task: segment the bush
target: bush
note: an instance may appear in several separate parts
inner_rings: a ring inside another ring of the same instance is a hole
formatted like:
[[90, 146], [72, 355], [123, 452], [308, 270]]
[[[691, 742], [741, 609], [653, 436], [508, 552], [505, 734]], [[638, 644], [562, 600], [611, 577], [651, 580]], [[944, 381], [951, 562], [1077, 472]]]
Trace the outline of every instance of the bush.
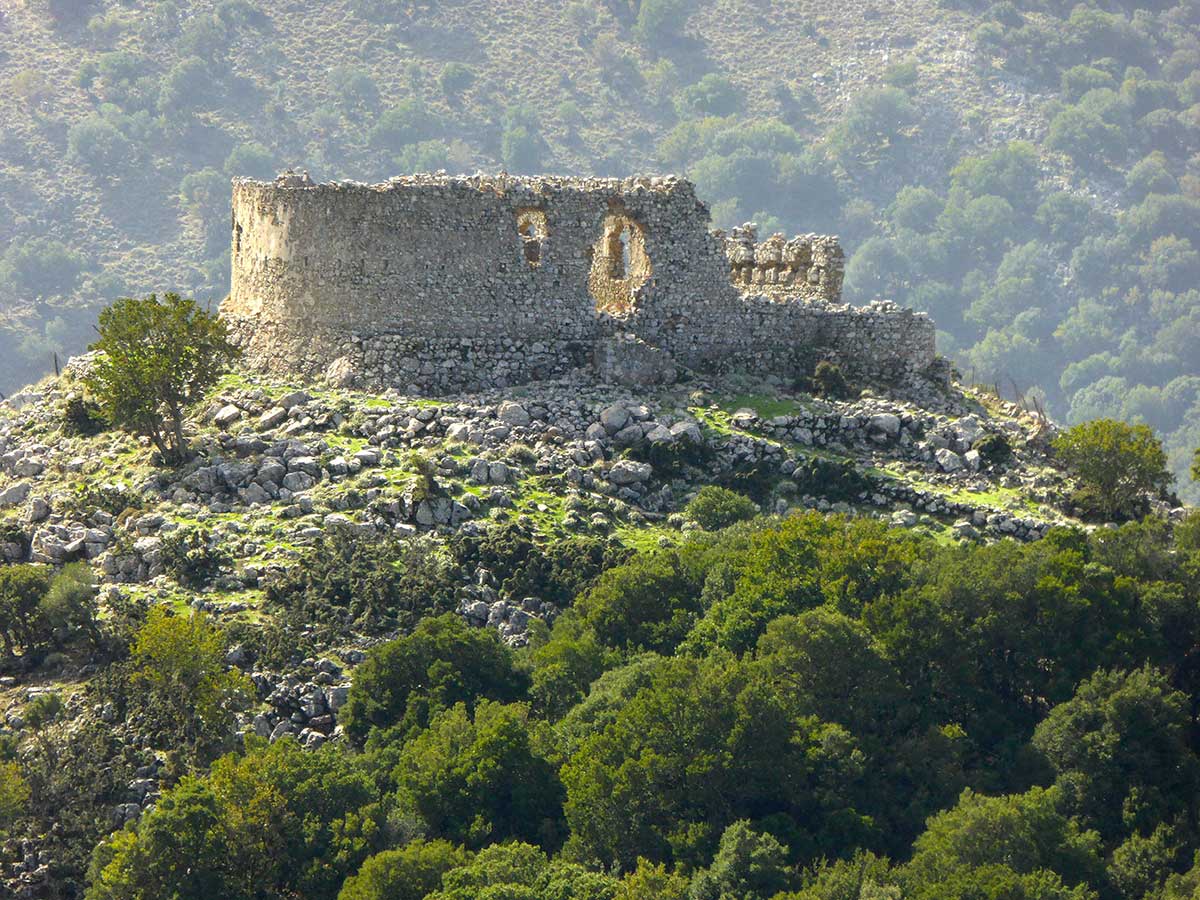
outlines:
[[179, 121], [204, 108], [216, 99], [212, 74], [208, 63], [198, 57], [187, 57], [176, 63], [162, 80], [157, 106], [159, 112], [165, 119]]
[[671, 552], [637, 555], [624, 564], [604, 572], [576, 604], [584, 622], [591, 627], [599, 641], [606, 646], [623, 650], [650, 650], [668, 654], [683, 640], [700, 612], [699, 587], [689, 579], [677, 555]]
[[338, 896], [338, 900], [421, 900], [440, 887], [445, 872], [468, 863], [469, 853], [445, 840], [426, 841], [419, 839], [398, 848], [386, 850], [368, 858], [356, 874], [347, 878]]
[[182, 586], [194, 590], [199, 590], [208, 584], [224, 570], [228, 569], [233, 563], [232, 557], [219, 544], [208, 529], [202, 527], [178, 529], [165, 535], [161, 544], [161, 557], [164, 570]]
[[759, 513], [758, 506], [749, 498], [730, 490], [714, 485], [706, 485], [700, 489], [695, 497], [686, 505], [684, 512], [687, 517], [707, 530], [718, 530], [741, 521], [752, 518]]
[[849, 460], [830, 460], [818, 457], [812, 457], [799, 462], [792, 475], [801, 494], [824, 498], [833, 501], [857, 502], [861, 494], [872, 489], [871, 479], [858, 470], [854, 462]]
[[456, 577], [449, 561], [429, 541], [403, 541], [366, 533], [350, 525], [326, 529], [318, 543], [300, 562], [269, 582], [265, 591], [266, 602], [338, 631], [348, 624], [375, 629], [399, 626], [411, 627], [419, 618], [453, 608]]
[[529, 127], [523, 124], [513, 124], [504, 129], [501, 144], [501, 157], [506, 168], [510, 171], [518, 173], [534, 172], [540, 168], [543, 148], [540, 136]]
[[481, 700], [471, 715], [461, 702], [435, 716], [427, 729], [404, 744], [394, 771], [401, 805], [416, 814], [432, 836], [441, 837], [478, 849], [491, 843], [525, 839], [554, 847], [560, 840], [562, 789], [555, 768], [531, 747], [531, 724], [526, 706]]
[[816, 364], [812, 378], [813, 391], [816, 395], [831, 399], [847, 399], [852, 395], [849, 385], [837, 364], [826, 360], [822, 360]]
[[64, 402], [62, 417], [63, 429], [65, 434], [90, 436], [100, 433], [106, 427], [106, 423], [97, 405], [87, 400], [82, 394], [74, 393], [69, 395]]
[[739, 111], [743, 99], [741, 93], [728, 77], [715, 73], [709, 73], [693, 84], [681, 90], [678, 96], [681, 115], [727, 116]]
[[398, 152], [402, 150], [408, 145], [434, 137], [437, 129], [437, 120], [418, 99], [409, 99], [382, 113], [370, 131], [368, 137], [369, 145], [377, 149]]
[[1002, 433], [988, 433], [975, 441], [973, 448], [979, 453], [981, 458], [989, 465], [1002, 465], [1012, 460], [1013, 452], [1009, 439]]
[[58, 295], [71, 293], [77, 285], [80, 277], [88, 265], [86, 258], [57, 240], [37, 237], [12, 242], [0, 258], [0, 282], [5, 282], [19, 292], [34, 295]]
[[342, 65], [331, 70], [329, 77], [330, 87], [342, 109], [348, 113], [358, 113], [375, 110], [378, 106], [380, 98], [378, 87], [369, 72], [357, 67]]
[[493, 629], [473, 629], [454, 613], [422, 620], [411, 634], [372, 649], [357, 671], [341, 718], [350, 739], [361, 746], [374, 729], [397, 728], [402, 736], [427, 725], [437, 712], [463, 702], [470, 710], [482, 698], [508, 702], [521, 698], [527, 680], [514, 666], [511, 654]]
[[159, 732], [157, 745], [176, 748], [192, 762], [213, 758], [230, 740], [236, 723], [235, 712], [243, 708], [254, 693], [252, 685], [242, 674], [226, 667], [227, 646], [224, 634], [200, 615], [174, 615], [163, 606], [151, 608], [132, 645], [128, 687], [131, 703], [149, 727]]
[[465, 91], [475, 82], [476, 76], [475, 70], [470, 66], [457, 62], [451, 62], [445, 66], [439, 76], [438, 81], [439, 86], [444, 95], [448, 98], [456, 97]]
[[642, 0], [638, 8], [638, 13], [634, 28], [634, 35], [642, 45], [653, 48], [677, 40], [680, 36], [690, 14], [694, 7], [694, 0]]
[[[277, 168], [274, 154], [259, 142], [250, 142], [238, 145], [228, 156], [222, 168], [228, 177], [247, 177], [262, 180], [272, 179], [276, 173]], [[228, 184], [225, 184], [225, 193], [228, 194]], [[227, 195], [224, 202], [228, 204]]]
[[1148, 426], [1128, 424], [1110, 419], [1099, 419], [1077, 425], [1053, 439], [1054, 450], [1081, 483], [1075, 499], [1087, 514], [1106, 519], [1134, 518], [1145, 509], [1146, 495], [1164, 492], [1172, 480], [1161, 443]]
[[479, 535], [459, 531], [451, 540], [451, 550], [463, 575], [467, 577], [481, 569], [491, 574], [503, 596], [516, 598], [534, 596], [561, 606], [567, 605], [604, 570], [623, 561], [629, 554], [617, 542], [585, 535], [577, 535], [547, 542], [515, 522], [489, 527]]

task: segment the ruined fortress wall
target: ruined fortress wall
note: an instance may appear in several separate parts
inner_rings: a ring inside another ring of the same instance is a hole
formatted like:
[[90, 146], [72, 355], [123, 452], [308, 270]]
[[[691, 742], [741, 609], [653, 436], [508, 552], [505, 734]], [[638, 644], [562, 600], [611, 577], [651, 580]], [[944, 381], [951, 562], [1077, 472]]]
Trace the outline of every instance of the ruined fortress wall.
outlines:
[[839, 306], [842, 254], [834, 239], [806, 237], [784, 242], [776, 236], [757, 244], [753, 232], [736, 231], [732, 238], [708, 231], [709, 216], [690, 183], [676, 178], [584, 179], [425, 175], [371, 185], [349, 183], [317, 185], [291, 176], [272, 183], [237, 181], [233, 196], [232, 291], [222, 308], [252, 367], [317, 375], [336, 359], [345, 359], [368, 383], [449, 391], [549, 377], [594, 361], [597, 347], [628, 333], [683, 365], [703, 371], [745, 369], [793, 375], [817, 358], [838, 358], [850, 372], [874, 377], [922, 368], [933, 360], [932, 327], [927, 318], [892, 309], [871, 312]]

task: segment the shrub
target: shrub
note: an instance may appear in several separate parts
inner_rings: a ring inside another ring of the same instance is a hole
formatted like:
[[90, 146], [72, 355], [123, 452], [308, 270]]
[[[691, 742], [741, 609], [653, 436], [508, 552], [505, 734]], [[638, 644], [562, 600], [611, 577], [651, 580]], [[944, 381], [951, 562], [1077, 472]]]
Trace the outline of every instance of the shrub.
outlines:
[[445, 872], [468, 863], [469, 853], [445, 840], [426, 841], [419, 839], [398, 848], [386, 850], [368, 858], [356, 874], [347, 878], [338, 896], [338, 900], [421, 900], [440, 887]]
[[707, 530], [717, 530], [754, 517], [759, 511], [758, 506], [749, 498], [728, 489], [714, 485], [705, 485], [686, 506], [684, 512], [687, 517]]
[[232, 558], [213, 537], [208, 529], [202, 527], [190, 528], [181, 528], [169, 533], [161, 541], [161, 557], [164, 570], [185, 588], [199, 590], [232, 565]]
[[501, 157], [507, 169], [514, 172], [523, 173], [535, 171], [540, 167], [542, 156], [542, 142], [539, 135], [529, 127], [523, 124], [514, 124], [505, 128], [502, 135], [501, 150]]
[[494, 576], [500, 592], [509, 597], [535, 596], [562, 606], [570, 604], [579, 593], [604, 570], [623, 561], [629, 554], [615, 541], [584, 535], [576, 535], [547, 542], [516, 523], [491, 526], [479, 535], [459, 531], [451, 540], [451, 549], [456, 562], [465, 576], [482, 569]]
[[728, 77], [715, 73], [709, 73], [693, 84], [679, 91], [678, 100], [682, 114], [693, 115], [726, 116], [737, 112], [742, 102], [742, 94]]
[[358, 669], [341, 717], [348, 736], [360, 747], [374, 729], [398, 728], [401, 735], [427, 726], [435, 713], [461, 702], [471, 710], [479, 699], [486, 698], [506, 702], [518, 699], [525, 691], [526, 679], [514, 666], [511, 655], [493, 629], [473, 629], [454, 613], [422, 620], [411, 634], [373, 648]]
[[159, 113], [168, 120], [179, 120], [204, 108], [216, 98], [209, 64], [197, 57], [187, 57], [176, 63], [162, 80], [157, 106]]
[[553, 845], [560, 829], [562, 790], [555, 768], [531, 747], [531, 725], [526, 706], [481, 700], [471, 715], [461, 702], [435, 716], [427, 729], [403, 745], [395, 771], [400, 803], [417, 814], [432, 836], [443, 837], [478, 849], [488, 844], [514, 840], [528, 840]]
[[833, 501], [855, 502], [863, 492], [871, 490], [872, 484], [870, 478], [859, 471], [852, 460], [829, 460], [818, 457], [812, 457], [799, 462], [792, 476], [796, 483], [801, 494], [824, 498]]
[[1081, 483], [1074, 499], [1087, 514], [1109, 519], [1134, 517], [1144, 509], [1146, 494], [1164, 492], [1172, 480], [1161, 443], [1148, 426], [1128, 424], [1110, 419], [1098, 419], [1077, 425], [1053, 439], [1053, 448]]
[[144, 504], [142, 497], [131, 489], [121, 484], [84, 481], [74, 485], [66, 504], [66, 510], [81, 518], [85, 518], [98, 510], [113, 516], [119, 516], [128, 511], [141, 509]]
[[412, 626], [422, 615], [435, 614], [455, 606], [453, 565], [428, 541], [403, 541], [367, 533], [348, 525], [327, 529], [317, 544], [294, 566], [275, 578], [266, 586], [267, 603], [294, 612], [312, 621], [340, 630], [347, 622], [374, 629], [399, 625]]
[[81, 393], [71, 393], [64, 402], [62, 420], [64, 433], [74, 435], [83, 435], [88, 436], [97, 434], [104, 430], [106, 424], [97, 405], [87, 400]]
[[438, 78], [439, 87], [448, 98], [457, 96], [467, 90], [474, 82], [476, 78], [475, 69], [465, 64], [457, 62], [451, 62], [444, 67]]
[[835, 363], [826, 360], [822, 360], [816, 364], [812, 378], [813, 392], [819, 396], [831, 399], [847, 399], [851, 394], [850, 388], [839, 366]]
[[6, 282], [22, 293], [37, 295], [67, 294], [74, 290], [81, 275], [88, 265], [85, 256], [70, 249], [61, 242], [50, 238], [35, 238], [12, 241], [0, 259], [0, 282]]
[[919, 66], [915, 60], [904, 60], [888, 66], [883, 75], [883, 80], [885, 84], [895, 88], [907, 89], [915, 86], [919, 77]]
[[[259, 142], [249, 142], [238, 145], [228, 156], [222, 168], [228, 177], [246, 177], [264, 180], [272, 179], [276, 172], [275, 155]], [[225, 183], [225, 194], [228, 195], [228, 185]], [[227, 195], [224, 202], [228, 202]]]
[[234, 714], [253, 696], [252, 686], [240, 672], [227, 669], [225, 659], [227, 648], [224, 634], [200, 615], [173, 615], [163, 606], [151, 608], [131, 647], [129, 689], [131, 702], [151, 728], [157, 730], [164, 746], [178, 747], [185, 756], [197, 760], [213, 757], [229, 740], [235, 724]]
[[686, 636], [700, 611], [699, 586], [690, 581], [676, 553], [638, 554], [622, 565], [604, 572], [577, 603], [581, 617], [594, 631], [598, 640], [606, 646], [618, 649], [670, 652]]
[[351, 113], [374, 110], [378, 107], [380, 97], [378, 87], [369, 72], [357, 67], [342, 65], [331, 70], [329, 77], [330, 87], [343, 110]]
[[659, 46], [678, 39], [694, 6], [694, 0], [642, 0], [638, 8], [638, 13], [634, 28], [634, 36], [643, 44], [649, 47]]
[[418, 99], [411, 98], [382, 113], [369, 133], [368, 137], [369, 145], [379, 150], [401, 151], [408, 145], [434, 137], [437, 129], [437, 120]]
[[973, 448], [979, 452], [981, 459], [991, 465], [1002, 465], [1011, 460], [1013, 453], [1011, 445], [1007, 437], [1001, 433], [988, 433], [975, 441]]

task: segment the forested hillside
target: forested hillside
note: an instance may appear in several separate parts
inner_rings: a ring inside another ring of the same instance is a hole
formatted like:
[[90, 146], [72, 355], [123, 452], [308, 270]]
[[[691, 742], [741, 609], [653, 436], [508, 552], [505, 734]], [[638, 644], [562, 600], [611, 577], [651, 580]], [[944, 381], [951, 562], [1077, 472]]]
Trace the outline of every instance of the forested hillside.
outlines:
[[1165, 435], [1177, 474], [1200, 437], [1197, 172], [1200, 60], [1196, 3], [921, 0], [907, 4], [665, 0], [576, 0], [560, 4], [352, 0], [255, 4], [250, 0], [21, 0], [0, 10], [0, 243], [0, 306], [7, 365], [0, 388], [8, 391], [50, 367], [53, 353], [75, 351], [88, 339], [89, 306], [168, 285], [217, 302], [227, 288], [228, 181], [231, 175], [269, 176], [285, 165], [306, 168], [318, 179], [379, 180], [399, 172], [442, 168], [613, 174], [672, 169], [696, 180], [720, 227], [755, 220], [761, 231], [838, 231], [852, 253], [846, 292], [856, 302], [881, 294], [932, 313], [942, 332], [942, 347], [968, 378], [1042, 396], [1052, 414], [1072, 422], [1104, 414], [1146, 421]]

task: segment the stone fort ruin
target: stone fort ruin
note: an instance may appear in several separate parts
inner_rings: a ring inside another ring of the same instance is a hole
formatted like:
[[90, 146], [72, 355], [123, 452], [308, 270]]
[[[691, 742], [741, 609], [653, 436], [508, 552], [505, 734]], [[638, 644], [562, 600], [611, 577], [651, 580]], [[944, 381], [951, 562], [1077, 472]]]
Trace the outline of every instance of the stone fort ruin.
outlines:
[[759, 242], [752, 227], [711, 232], [709, 214], [688, 181], [672, 177], [612, 179], [545, 177], [414, 175], [374, 185], [314, 182], [288, 173], [272, 182], [236, 181], [232, 195], [232, 292], [221, 308], [251, 367], [281, 373], [328, 374], [343, 382], [444, 392], [517, 384], [590, 366], [598, 377], [632, 384], [672, 380], [681, 367], [705, 374], [739, 370], [791, 378], [810, 373], [820, 359], [836, 361], [851, 377], [898, 380], [928, 368], [935, 359], [933, 323], [926, 317], [884, 302], [860, 308], [840, 304], [844, 257], [835, 237], [807, 235], [788, 240], [777, 234]]

